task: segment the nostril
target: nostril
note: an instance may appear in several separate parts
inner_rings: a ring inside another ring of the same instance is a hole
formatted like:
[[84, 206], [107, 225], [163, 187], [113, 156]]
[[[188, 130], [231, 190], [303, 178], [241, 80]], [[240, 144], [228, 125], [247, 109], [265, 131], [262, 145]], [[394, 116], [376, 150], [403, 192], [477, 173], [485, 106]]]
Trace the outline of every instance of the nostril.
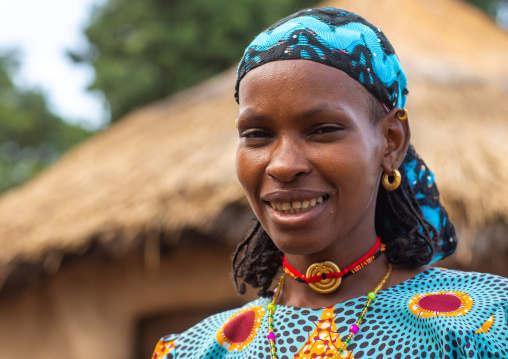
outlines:
[[281, 145], [275, 148], [270, 157], [269, 162], [266, 168], [266, 173], [271, 177], [281, 182], [286, 183], [292, 182], [297, 178], [302, 176], [311, 171], [311, 166], [305, 152], [293, 141], [282, 141]]
[[280, 182], [285, 183], [290, 183], [310, 172], [310, 169], [308, 170], [297, 169], [293, 167], [287, 166], [269, 166], [266, 171], [269, 176], [275, 179]]
[[290, 183], [294, 181], [304, 173], [300, 172], [290, 176], [278, 174], [279, 175], [275, 174], [268, 173], [269, 176], [279, 181], [280, 182], [286, 183]]

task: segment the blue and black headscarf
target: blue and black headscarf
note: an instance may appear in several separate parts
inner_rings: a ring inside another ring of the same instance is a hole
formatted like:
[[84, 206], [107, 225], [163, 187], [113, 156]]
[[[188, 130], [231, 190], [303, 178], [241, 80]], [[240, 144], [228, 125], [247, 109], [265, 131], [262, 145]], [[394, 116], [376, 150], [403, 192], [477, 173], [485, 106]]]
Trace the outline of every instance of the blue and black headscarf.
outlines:
[[[296, 59], [306, 59], [339, 69], [364, 86], [381, 104], [387, 112], [395, 107], [404, 108], [408, 93], [406, 76], [392, 46], [384, 34], [376, 27], [358, 15], [344, 10], [332, 8], [315, 8], [301, 11], [279, 21], [257, 36], [247, 48], [238, 67], [235, 91], [235, 97], [238, 103], [238, 92], [241, 79], [251, 70], [269, 62]], [[432, 262], [443, 258], [454, 252], [457, 242], [454, 228], [439, 200], [439, 194], [433, 174], [410, 145], [400, 170], [404, 180], [408, 181], [424, 217], [437, 231], [439, 238], [435, 241], [437, 245]]]

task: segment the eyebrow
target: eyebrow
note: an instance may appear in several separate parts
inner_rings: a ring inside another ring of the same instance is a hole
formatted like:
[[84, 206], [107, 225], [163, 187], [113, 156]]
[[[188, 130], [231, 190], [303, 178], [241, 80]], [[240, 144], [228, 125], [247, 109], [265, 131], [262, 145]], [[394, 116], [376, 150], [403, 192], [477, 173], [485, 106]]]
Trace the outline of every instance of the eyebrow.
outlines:
[[241, 119], [248, 120], [252, 120], [256, 121], [257, 120], [262, 120], [266, 117], [256, 112], [250, 108], [247, 108], [240, 113], [238, 117], [239, 121]]
[[[306, 109], [300, 113], [296, 114], [299, 119], [306, 119], [311, 118], [321, 113], [336, 114], [336, 115], [343, 114], [349, 112], [341, 106], [334, 104], [336, 106], [330, 106], [330, 104], [325, 102], [321, 102], [310, 108]], [[251, 108], [247, 108], [240, 113], [238, 117], [239, 121], [241, 119], [248, 121], [263, 121], [270, 117], [258, 113]]]
[[320, 114], [323, 114], [337, 116], [342, 116], [349, 112], [341, 106], [335, 103], [331, 105], [325, 102], [321, 102], [312, 107], [305, 110], [298, 114], [298, 117], [302, 119], [306, 119], [314, 117]]
[[299, 115], [299, 117], [304, 118], [309, 118], [321, 113], [326, 112], [331, 112], [330, 109], [331, 109], [329, 105], [325, 103], [319, 103], [319, 104], [313, 107], [306, 110]]

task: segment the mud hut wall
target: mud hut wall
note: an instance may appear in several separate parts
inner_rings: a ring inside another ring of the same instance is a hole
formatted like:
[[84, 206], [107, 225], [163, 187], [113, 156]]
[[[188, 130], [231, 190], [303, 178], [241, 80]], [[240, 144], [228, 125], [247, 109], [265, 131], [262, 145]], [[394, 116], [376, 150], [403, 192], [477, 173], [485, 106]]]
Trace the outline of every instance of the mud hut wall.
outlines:
[[[206, 232], [215, 217], [227, 205], [245, 198], [234, 174], [235, 118], [239, 112], [232, 96], [235, 73], [233, 69], [192, 89], [134, 112], [112, 127], [89, 140], [30, 183], [3, 196], [0, 202], [0, 236], [3, 240], [0, 255], [0, 278], [5, 271], [4, 264], [16, 260], [38, 262], [54, 249], [67, 253], [79, 253], [95, 237], [100, 235], [105, 243], [120, 236], [125, 247], [130, 247], [146, 227], [156, 226], [168, 231], [177, 231], [189, 226]], [[508, 78], [508, 36], [490, 19], [461, 0], [419, 0], [411, 1], [377, 0], [375, 8], [371, 0], [336, 0], [325, 4], [355, 10], [383, 29], [396, 48], [409, 77], [410, 91], [408, 101], [414, 144], [436, 175], [443, 198], [453, 220], [468, 232], [473, 233], [478, 229], [499, 220], [508, 221], [506, 157], [499, 154], [508, 151], [504, 134], [507, 130], [505, 106], [498, 106], [507, 102], [506, 82]], [[461, 246], [467, 244], [464, 254], [472, 248], [473, 240], [461, 240]]]
[[[207, 227], [202, 218], [212, 218], [226, 204], [243, 197], [234, 177], [233, 152], [220, 145], [232, 134], [237, 108], [231, 96], [232, 71], [221, 79], [222, 87], [212, 86], [202, 87], [203, 99], [192, 92], [193, 102], [174, 100], [153, 106], [137, 118], [126, 119], [114, 129], [94, 138], [88, 145], [40, 179], [40, 188], [36, 181], [17, 197], [5, 202], [2, 213], [3, 228], [16, 227], [16, 232], [3, 234], [16, 244], [23, 243], [27, 257], [55, 245], [72, 248], [109, 223], [147, 223], [159, 221], [169, 228], [191, 225]], [[476, 244], [475, 240], [464, 240], [464, 233], [479, 229], [459, 223], [477, 223], [476, 227], [487, 227], [489, 221], [506, 221], [498, 215], [506, 212], [506, 171], [495, 172], [496, 168], [504, 168], [492, 148], [506, 149], [506, 114], [498, 104], [507, 101], [506, 87], [491, 87], [491, 80], [499, 84], [507, 78], [506, 52], [494, 57], [497, 47], [507, 43], [507, 37], [483, 16], [454, 0], [450, 1], [434, 0], [399, 2], [384, 0], [376, 2], [377, 18], [372, 16], [372, 0], [343, 0], [328, 3], [356, 11], [381, 27], [394, 44], [410, 77], [411, 91], [408, 101], [415, 145], [435, 173], [444, 199], [456, 224], [463, 227], [460, 244]], [[136, 322], [141, 318], [166, 311], [214, 305], [236, 298], [229, 280], [229, 253], [212, 256], [205, 249], [177, 251], [161, 260], [159, 275], [147, 276], [144, 264], [134, 257], [108, 263], [91, 263], [84, 259], [62, 269], [46, 284], [38, 288], [27, 288], [16, 296], [0, 296], [0, 358], [28, 358], [37, 350], [38, 358], [133, 358]], [[184, 145], [165, 152], [168, 159], [182, 158], [177, 164], [157, 162], [162, 156], [141, 157], [153, 148], [154, 134], [166, 139], [168, 133], [187, 133], [172, 126], [182, 122], [165, 121], [179, 111], [179, 106], [185, 109], [180, 116], [195, 119], [187, 130], [207, 132], [207, 140], [217, 141], [212, 146], [204, 148], [201, 160], [196, 149], [189, 158], [183, 156], [188, 148], [199, 149], [201, 136], [179, 137]], [[233, 187], [221, 201], [210, 197], [210, 205], [204, 205], [198, 187], [207, 193]], [[127, 189], [152, 184], [152, 194], [118, 190], [121, 183]], [[473, 130], [461, 136], [462, 144], [447, 142], [450, 133], [457, 134], [465, 127]], [[202, 121], [202, 113], [219, 114], [212, 130]], [[106, 174], [114, 193], [107, 186], [98, 191], [96, 179]], [[110, 155], [111, 161], [100, 161], [109, 168], [100, 170], [94, 153]], [[501, 255], [497, 261], [506, 261], [506, 252], [491, 250], [484, 257], [494, 262], [493, 255]], [[60, 203], [60, 211], [51, 221], [45, 216], [54, 203]], [[127, 153], [122, 145], [116, 153], [112, 144], [127, 143], [136, 153]], [[152, 168], [173, 168], [163, 176], [153, 176]], [[472, 181], [475, 175], [495, 176], [496, 181]], [[59, 178], [67, 178], [69, 196], [65, 197]], [[12, 208], [28, 209], [23, 213], [34, 213], [30, 218], [20, 217]], [[437, 27], [442, 38], [426, 39], [425, 32], [435, 33]], [[506, 225], [502, 222], [499, 231], [505, 233], [495, 237], [506, 242]], [[40, 207], [23, 206], [28, 197], [31, 202], [40, 203]], [[402, 28], [414, 29], [409, 42]], [[496, 141], [496, 146], [485, 146], [484, 137]], [[444, 59], [438, 55], [451, 48], [455, 50]], [[418, 32], [410, 23], [422, 18]], [[213, 163], [209, 171], [203, 171], [203, 163]], [[191, 190], [178, 192], [181, 200], [173, 193], [174, 188]], [[79, 198], [75, 188], [86, 189]], [[51, 242], [51, 238], [64, 238], [61, 243]], [[106, 212], [101, 206], [87, 205], [92, 202], [108, 207]], [[439, 161], [447, 156], [461, 160]], [[132, 135], [150, 131], [147, 137]], [[490, 239], [482, 237], [481, 244], [485, 246]], [[138, 168], [126, 175], [125, 168]], [[197, 170], [191, 173], [188, 169], [189, 163]], [[477, 51], [477, 43], [482, 43], [482, 52]], [[484, 216], [484, 209], [490, 210], [491, 216]], [[479, 118], [483, 127], [476, 132]], [[111, 193], [117, 194], [112, 206]], [[392, 13], [392, 20], [382, 15]], [[217, 92], [210, 98], [210, 88]], [[170, 203], [173, 207], [156, 205]], [[471, 137], [480, 131], [481, 137]], [[480, 169], [471, 164], [486, 166]]]
[[[222, 306], [226, 303], [240, 304], [243, 300], [235, 293], [230, 277], [229, 259], [231, 251], [206, 248], [182, 248], [162, 257], [158, 272], [149, 274], [141, 258], [135, 254], [118, 261], [98, 262], [88, 259], [79, 260], [62, 268], [51, 280], [36, 288], [26, 288], [22, 292], [11, 295], [3, 295], [0, 299], [0, 358], [20, 359], [32, 357], [36, 351], [38, 359], [70, 358], [75, 359], [101, 358], [116, 359], [137, 359], [139, 334], [136, 330], [138, 322], [144, 318], [170, 311], [186, 310], [196, 312], [206, 308]], [[147, 344], [154, 347], [158, 338]], [[160, 332], [158, 336], [170, 333]]]

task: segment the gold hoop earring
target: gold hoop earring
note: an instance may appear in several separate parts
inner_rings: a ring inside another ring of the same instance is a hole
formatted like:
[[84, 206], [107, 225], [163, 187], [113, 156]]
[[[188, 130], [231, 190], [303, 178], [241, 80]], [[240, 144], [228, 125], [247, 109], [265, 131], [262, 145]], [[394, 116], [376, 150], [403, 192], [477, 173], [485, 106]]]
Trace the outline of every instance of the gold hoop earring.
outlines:
[[[408, 113], [407, 109], [403, 109], [397, 112], [397, 119], [401, 121], [407, 120], [408, 116]], [[402, 116], [401, 114], [402, 112]]]
[[237, 122], [238, 124], [238, 120], [236, 117], [235, 122], [235, 127], [238, 128]]
[[401, 180], [401, 176], [400, 172], [396, 169], [393, 169], [393, 173], [394, 179], [392, 183], [389, 182], [389, 175], [386, 173], [383, 174], [382, 179], [382, 184], [384, 188], [390, 191], [394, 191], [395, 190], [400, 186]]

